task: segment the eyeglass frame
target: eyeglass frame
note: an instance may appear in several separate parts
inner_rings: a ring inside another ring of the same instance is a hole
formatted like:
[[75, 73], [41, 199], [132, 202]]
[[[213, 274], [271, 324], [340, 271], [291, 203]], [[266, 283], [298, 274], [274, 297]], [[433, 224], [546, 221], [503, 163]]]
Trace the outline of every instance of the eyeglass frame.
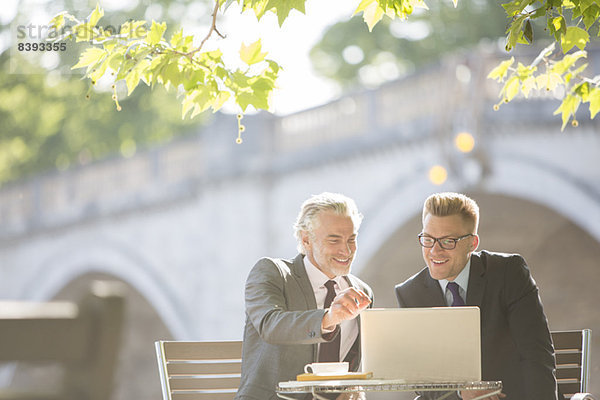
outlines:
[[[457, 238], [446, 237], [438, 238], [433, 237], [429, 235], [423, 234], [425, 233], [420, 233], [417, 237], [420, 245], [425, 248], [434, 248], [436, 241], [442, 249], [447, 250], [454, 250], [456, 247], [459, 241], [464, 239], [470, 236], [475, 236], [474, 234], [470, 233]], [[422, 236], [433, 240], [433, 244], [430, 246], [425, 246], [421, 241]], [[451, 248], [444, 247], [441, 240], [452, 240], [454, 244]]]

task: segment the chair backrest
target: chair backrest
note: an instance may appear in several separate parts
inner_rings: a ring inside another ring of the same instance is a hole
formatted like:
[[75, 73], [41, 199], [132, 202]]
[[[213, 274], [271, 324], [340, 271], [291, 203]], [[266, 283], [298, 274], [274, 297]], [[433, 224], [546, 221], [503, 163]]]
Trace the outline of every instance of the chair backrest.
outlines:
[[568, 399], [578, 393], [586, 393], [588, 389], [590, 374], [590, 361], [591, 329], [582, 329], [584, 330], [562, 331], [553, 331], [551, 334], [555, 350], [557, 369], [557, 379], [560, 392]]
[[230, 400], [234, 398], [240, 383], [241, 369], [242, 341], [155, 341], [159, 372], [164, 400]]
[[63, 381], [58, 390], [39, 393], [39, 389], [28, 391], [26, 387], [15, 392], [4, 389], [0, 395], [0, 399], [9, 398], [29, 399], [38, 398], [59, 398], [65, 400], [108, 400], [111, 396], [115, 369], [123, 321], [124, 305], [123, 285], [117, 282], [95, 281], [91, 285], [89, 291], [78, 303], [58, 301], [46, 302], [0, 301], [0, 362], [24, 362], [28, 364], [43, 365], [54, 363], [63, 367]]

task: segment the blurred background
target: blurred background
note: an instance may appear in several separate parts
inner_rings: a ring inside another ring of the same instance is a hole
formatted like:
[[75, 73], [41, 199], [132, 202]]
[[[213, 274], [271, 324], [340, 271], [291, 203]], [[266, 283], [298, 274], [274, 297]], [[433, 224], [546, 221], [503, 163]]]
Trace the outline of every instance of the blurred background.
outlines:
[[[16, 300], [76, 300], [93, 279], [121, 280], [126, 290], [126, 310], [113, 399], [161, 399], [153, 342], [160, 339], [241, 339], [244, 320], [243, 286], [251, 266], [262, 256], [295, 257], [292, 225], [303, 199], [323, 191], [341, 192], [355, 199], [364, 216], [354, 272], [374, 288], [376, 307], [396, 307], [393, 287], [423, 268], [418, 240], [422, 202], [432, 192], [450, 190], [470, 194], [481, 206], [480, 249], [521, 253], [527, 260], [540, 291], [551, 330], [592, 328], [592, 392], [600, 394], [600, 314], [596, 309], [600, 299], [600, 124], [582, 111], [578, 126], [560, 130], [560, 117], [551, 114], [560, 105], [553, 92], [516, 100], [493, 111], [500, 88], [486, 77], [495, 64], [509, 56], [502, 50], [506, 16], [497, 2], [461, 0], [455, 10], [450, 2], [431, 2], [429, 11], [403, 22], [384, 20], [370, 34], [360, 17], [350, 17], [355, 5], [347, 0], [307, 1], [306, 16], [294, 11], [280, 30], [270, 17], [259, 26], [251, 15], [237, 16], [234, 6], [223, 18], [223, 30], [233, 42], [266, 34], [263, 45], [286, 71], [273, 98], [273, 113], [250, 113], [244, 117], [244, 144], [236, 144], [237, 122], [234, 108], [184, 121], [176, 94], [141, 86], [115, 110], [109, 89], [91, 88], [70, 66], [76, 62], [75, 43], [59, 54], [20, 54], [16, 49], [18, 26], [45, 24], [57, 12], [67, 10], [84, 18], [95, 6], [95, 1], [4, 1], [0, 31], [0, 298]], [[212, 4], [201, 0], [99, 1], [106, 12], [106, 24], [119, 25], [128, 19], [165, 20], [171, 30], [183, 25], [185, 32], [203, 34]], [[540, 39], [539, 47], [519, 49], [514, 55], [525, 64], [531, 62], [545, 43]], [[591, 49], [588, 58], [597, 74], [600, 67], [599, 52]], [[0, 374], [5, 385], [15, 381], [18, 368]], [[536, 27], [537, 38], [544, 39], [543, 27]], [[44, 386], [44, 376], [34, 380]]]

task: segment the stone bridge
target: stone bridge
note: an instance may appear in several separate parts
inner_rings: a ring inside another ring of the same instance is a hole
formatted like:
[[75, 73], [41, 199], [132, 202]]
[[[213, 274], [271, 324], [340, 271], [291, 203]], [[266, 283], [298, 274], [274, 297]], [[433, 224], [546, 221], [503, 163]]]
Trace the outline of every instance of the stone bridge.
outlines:
[[[263, 113], [245, 117], [244, 144], [236, 145], [237, 122], [234, 116], [219, 115], [198, 133], [137, 154], [128, 159], [116, 158], [4, 186], [0, 191], [0, 297], [39, 300], [75, 297], [87, 280], [105, 276], [125, 282], [130, 289], [122, 371], [140, 371], [119, 384], [116, 399], [160, 398], [152, 341], [163, 338], [188, 339], [241, 339], [244, 317], [243, 286], [248, 270], [263, 255], [290, 257], [296, 256], [292, 227], [301, 202], [311, 194], [332, 190], [352, 196], [365, 216], [354, 271], [374, 287], [377, 307], [395, 307], [393, 285], [407, 278], [423, 266], [415, 236], [420, 230], [420, 211], [424, 198], [432, 192], [450, 190], [468, 193], [478, 201], [482, 210], [481, 248], [524, 254], [540, 287], [551, 329], [593, 328], [593, 351], [600, 349], [599, 285], [600, 281], [600, 125], [582, 114], [579, 127], [560, 130], [560, 117], [551, 115], [560, 103], [548, 95], [527, 101], [517, 100], [493, 112], [492, 105], [498, 102], [496, 83], [484, 78], [499, 59], [483, 50], [475, 54], [454, 55], [414, 75], [370, 91], [355, 92], [323, 106], [281, 117]], [[473, 151], [460, 152], [455, 145], [456, 135], [467, 131], [475, 139]], [[592, 390], [600, 394], [600, 362], [593, 362]], [[429, 179], [434, 165], [446, 172], [436, 184]]]

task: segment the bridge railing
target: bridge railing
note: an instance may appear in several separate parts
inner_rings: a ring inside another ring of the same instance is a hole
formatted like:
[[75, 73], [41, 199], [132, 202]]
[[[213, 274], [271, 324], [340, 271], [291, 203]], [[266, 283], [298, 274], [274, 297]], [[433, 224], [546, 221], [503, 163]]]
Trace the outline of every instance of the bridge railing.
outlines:
[[[498, 84], [485, 78], [487, 74], [502, 58], [488, 52], [453, 56], [406, 78], [385, 84], [378, 89], [353, 93], [325, 105], [282, 117], [263, 114], [246, 118], [265, 121], [256, 125], [270, 132], [252, 137], [246, 136], [247, 143], [237, 147], [232, 140], [211, 142], [204, 133], [208, 131], [226, 129], [217, 123], [208, 126], [195, 137], [175, 141], [163, 147], [139, 153], [130, 159], [115, 158], [71, 169], [61, 173], [50, 173], [28, 181], [6, 185], [0, 189], [0, 240], [47, 228], [57, 227], [91, 218], [117, 213], [190, 195], [197, 191], [201, 182], [218, 173], [222, 175], [228, 164], [239, 163], [238, 170], [246, 164], [268, 166], [269, 160], [295, 153], [302, 154], [308, 150], [332, 148], [336, 144], [356, 141], [357, 148], [364, 143], [364, 139], [377, 137], [385, 139], [391, 133], [396, 141], [405, 138], [420, 139], [424, 133], [451, 134], [451, 122], [458, 109], [480, 110], [498, 101]], [[459, 82], [455, 72], [458, 65], [465, 65], [472, 75], [468, 82]], [[268, 161], [256, 163], [256, 159], [261, 158]], [[547, 118], [546, 114], [536, 118]]]

